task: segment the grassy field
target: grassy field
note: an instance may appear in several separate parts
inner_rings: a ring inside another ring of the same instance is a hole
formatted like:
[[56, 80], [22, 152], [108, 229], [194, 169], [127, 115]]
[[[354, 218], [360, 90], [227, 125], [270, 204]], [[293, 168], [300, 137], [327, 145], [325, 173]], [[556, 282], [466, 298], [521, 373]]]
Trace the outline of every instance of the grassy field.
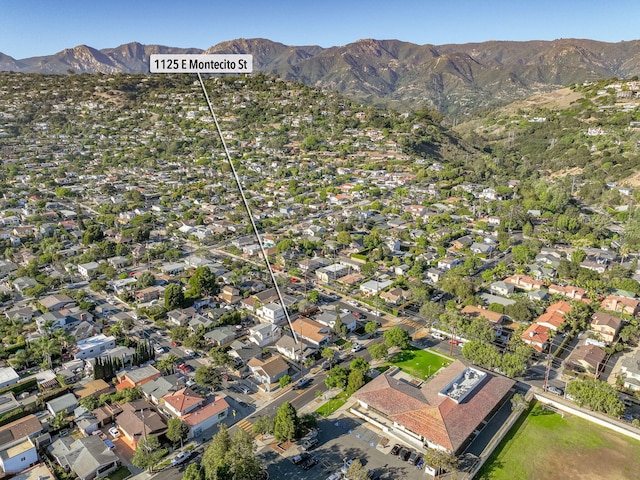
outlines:
[[638, 468], [640, 456], [640, 442], [634, 440], [577, 417], [567, 415], [563, 418], [558, 414], [542, 408], [541, 404], [535, 404], [527, 415], [522, 416], [487, 462], [476, 478], [486, 480], [527, 480], [532, 479], [561, 480], [568, 479], [597, 480], [605, 478], [609, 480], [629, 480], [639, 478]]
[[425, 379], [429, 376], [434, 374], [441, 368], [450, 364], [451, 360], [444, 357], [425, 350], [418, 349], [414, 347], [410, 347], [409, 349], [398, 352], [390, 358], [388, 363], [399, 367], [406, 372], [415, 377], [421, 379]]
[[333, 398], [329, 400], [315, 411], [317, 413], [326, 418], [333, 413], [339, 408], [345, 404], [349, 396], [343, 391]]

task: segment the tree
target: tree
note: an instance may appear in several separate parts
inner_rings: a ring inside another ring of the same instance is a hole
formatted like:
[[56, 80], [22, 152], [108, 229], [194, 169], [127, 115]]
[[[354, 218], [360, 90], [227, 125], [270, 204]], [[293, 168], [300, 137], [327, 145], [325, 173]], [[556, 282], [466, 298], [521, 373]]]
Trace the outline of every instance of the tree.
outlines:
[[203, 470], [199, 463], [195, 462], [189, 464], [185, 470], [181, 480], [205, 480]]
[[135, 451], [131, 461], [133, 465], [139, 468], [152, 470], [154, 465], [155, 465], [166, 455], [167, 451], [166, 449], [162, 448], [156, 436], [150, 435], [139, 440]]
[[318, 291], [316, 290], [312, 290], [307, 294], [306, 299], [309, 302], [314, 305], [316, 305], [319, 301], [320, 296]]
[[363, 370], [357, 369], [352, 369], [349, 373], [346, 391], [349, 395], [360, 389], [365, 383], [365, 378]]
[[348, 372], [344, 367], [338, 366], [334, 366], [329, 372], [326, 377], [325, 382], [326, 386], [330, 388], [345, 388], [347, 381]]
[[155, 285], [156, 281], [154, 274], [150, 271], [143, 271], [138, 277], [136, 281], [136, 289], [143, 289]]
[[283, 388], [291, 383], [292, 380], [290, 375], [286, 374], [279, 379], [279, 385], [282, 389]]
[[593, 379], [588, 379], [584, 380], [575, 380], [569, 383], [566, 389], [566, 393], [572, 396], [575, 402], [580, 406], [585, 406], [596, 412], [602, 412], [612, 416], [619, 417], [623, 414], [625, 409], [624, 405], [620, 400], [614, 387], [606, 382]]
[[84, 232], [82, 238], [82, 243], [85, 245], [89, 245], [93, 243], [97, 242], [103, 239], [104, 235], [101, 229], [100, 225], [90, 225]]
[[370, 321], [366, 323], [364, 328], [366, 333], [370, 336], [374, 336], [372, 335], [377, 331], [378, 327], [378, 323], [374, 321]]
[[252, 427], [252, 433], [255, 435], [263, 435], [272, 434], [274, 429], [274, 418], [267, 416], [262, 416], [257, 418], [254, 423]]
[[350, 370], [359, 370], [363, 372], [364, 373], [368, 371], [370, 367], [370, 365], [367, 361], [360, 357], [356, 357], [350, 364]]
[[164, 296], [165, 310], [170, 311], [182, 307], [184, 303], [184, 293], [182, 287], [178, 284], [172, 283], [167, 286], [165, 290]]
[[525, 396], [519, 393], [517, 393], [512, 396], [511, 401], [511, 409], [513, 412], [518, 411], [522, 411], [527, 409], [529, 405], [529, 401], [526, 401]]
[[367, 349], [371, 356], [375, 360], [381, 360], [387, 357], [388, 353], [388, 346], [384, 343], [378, 343], [370, 346]]
[[347, 334], [347, 328], [343, 323], [340, 317], [338, 315], [337, 317], [334, 324], [333, 331], [335, 335], [342, 338], [346, 336]]
[[217, 291], [217, 285], [215, 276], [208, 266], [198, 266], [195, 270], [192, 276], [190, 277], [189, 282], [190, 289], [192, 294], [198, 297], [209, 295], [214, 295]]
[[335, 357], [335, 352], [332, 348], [328, 347], [324, 347], [321, 353], [321, 357], [327, 360], [331, 363], [332, 363]]
[[350, 233], [347, 231], [340, 231], [337, 235], [337, 236], [336, 240], [339, 245], [346, 246], [350, 245], [352, 240], [351, 237]]
[[168, 420], [167, 424], [168, 428], [166, 435], [169, 440], [175, 444], [184, 440], [187, 439], [189, 432], [189, 428], [187, 424], [179, 418], [173, 417]]
[[279, 441], [291, 441], [295, 439], [297, 435], [299, 427], [299, 422], [296, 409], [288, 402], [284, 402], [278, 410], [275, 417], [273, 436]]
[[346, 478], [350, 480], [366, 480], [369, 478], [367, 469], [364, 467], [359, 459], [355, 459], [351, 464], [348, 469], [346, 474]]
[[214, 390], [221, 385], [222, 381], [222, 377], [220, 371], [216, 367], [204, 365], [197, 368], [195, 373], [194, 380], [200, 385], [211, 387]]
[[50, 369], [52, 368], [52, 357], [60, 355], [62, 351], [62, 349], [59, 341], [53, 338], [47, 336], [43, 336], [33, 343], [32, 346], [36, 354], [43, 358], [46, 362], [46, 366]]
[[452, 454], [443, 450], [428, 448], [424, 456], [424, 460], [426, 464], [432, 466], [436, 471], [436, 478], [440, 477], [441, 471], [450, 471], [456, 468], [458, 463], [457, 458]]
[[400, 349], [404, 349], [408, 348], [411, 342], [411, 338], [409, 334], [399, 326], [393, 326], [383, 334], [385, 341], [386, 345], [390, 347], [399, 347]]
[[211, 364], [220, 367], [227, 367], [231, 366], [235, 363], [233, 359], [223, 348], [219, 347], [215, 347], [210, 350], [209, 355], [211, 362]]

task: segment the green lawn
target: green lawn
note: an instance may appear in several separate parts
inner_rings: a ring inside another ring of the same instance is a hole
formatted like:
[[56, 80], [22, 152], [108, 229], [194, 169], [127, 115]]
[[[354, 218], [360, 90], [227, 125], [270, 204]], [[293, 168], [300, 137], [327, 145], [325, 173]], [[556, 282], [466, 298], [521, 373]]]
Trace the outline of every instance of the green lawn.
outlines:
[[535, 404], [526, 415], [522, 416], [484, 466], [476, 478], [486, 480], [525, 480], [534, 479], [557, 480], [576, 478], [591, 480], [606, 478], [610, 480], [628, 480], [638, 478], [638, 458], [640, 458], [640, 442], [634, 440], [577, 417], [567, 415], [563, 418], [558, 414], [542, 408], [541, 404]]
[[107, 480], [122, 480], [126, 478], [131, 475], [130, 471], [129, 470], [126, 466], [120, 466], [118, 469], [108, 475]]
[[349, 396], [343, 391], [328, 401], [323, 405], [316, 410], [316, 414], [317, 413], [326, 418], [333, 413], [339, 408], [345, 404]]
[[403, 350], [395, 354], [389, 359], [388, 364], [394, 365], [399, 367], [404, 371], [417, 378], [421, 379], [425, 379], [434, 374], [441, 368], [449, 365], [452, 360], [428, 351], [410, 347], [409, 349]]

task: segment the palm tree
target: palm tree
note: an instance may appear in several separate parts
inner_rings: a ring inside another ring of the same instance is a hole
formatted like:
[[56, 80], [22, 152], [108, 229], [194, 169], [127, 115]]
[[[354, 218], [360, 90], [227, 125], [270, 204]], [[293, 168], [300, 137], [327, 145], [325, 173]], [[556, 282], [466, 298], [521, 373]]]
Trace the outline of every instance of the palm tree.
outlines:
[[169, 354], [168, 356], [158, 361], [156, 366], [159, 370], [168, 374], [173, 374], [175, 370], [175, 366], [177, 365], [179, 361], [178, 357], [173, 354]]
[[58, 340], [54, 338], [44, 336], [34, 342], [33, 347], [34, 352], [37, 352], [37, 355], [42, 357], [46, 359], [49, 370], [52, 368], [52, 355], [60, 355], [62, 350], [60, 344]]
[[76, 341], [75, 337], [63, 329], [58, 329], [53, 332], [52, 337], [59, 342], [63, 350], [67, 350], [74, 345], [75, 345]]

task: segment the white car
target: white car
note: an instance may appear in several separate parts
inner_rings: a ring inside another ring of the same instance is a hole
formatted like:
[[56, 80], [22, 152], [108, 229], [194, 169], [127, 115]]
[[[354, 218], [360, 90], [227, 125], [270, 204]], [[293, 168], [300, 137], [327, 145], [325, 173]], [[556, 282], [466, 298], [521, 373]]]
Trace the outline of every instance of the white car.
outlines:
[[355, 353], [359, 351], [363, 348], [361, 344], [355, 343], [357, 344], [354, 344], [351, 351], [353, 352], [351, 353]]
[[171, 460], [171, 464], [174, 465], [178, 465], [182, 463], [188, 459], [189, 457], [189, 453], [187, 452], [180, 452]]
[[189, 349], [185, 349], [184, 351], [186, 355], [191, 356], [189, 357], [193, 357], [195, 354], [195, 352], [194, 351]]
[[119, 430], [115, 427], [111, 427], [108, 432], [113, 438], [117, 438], [121, 435], [120, 434]]
[[154, 348], [154, 350], [156, 354], [160, 354], [164, 353], [164, 348], [162, 346], [158, 345], [157, 344]]

